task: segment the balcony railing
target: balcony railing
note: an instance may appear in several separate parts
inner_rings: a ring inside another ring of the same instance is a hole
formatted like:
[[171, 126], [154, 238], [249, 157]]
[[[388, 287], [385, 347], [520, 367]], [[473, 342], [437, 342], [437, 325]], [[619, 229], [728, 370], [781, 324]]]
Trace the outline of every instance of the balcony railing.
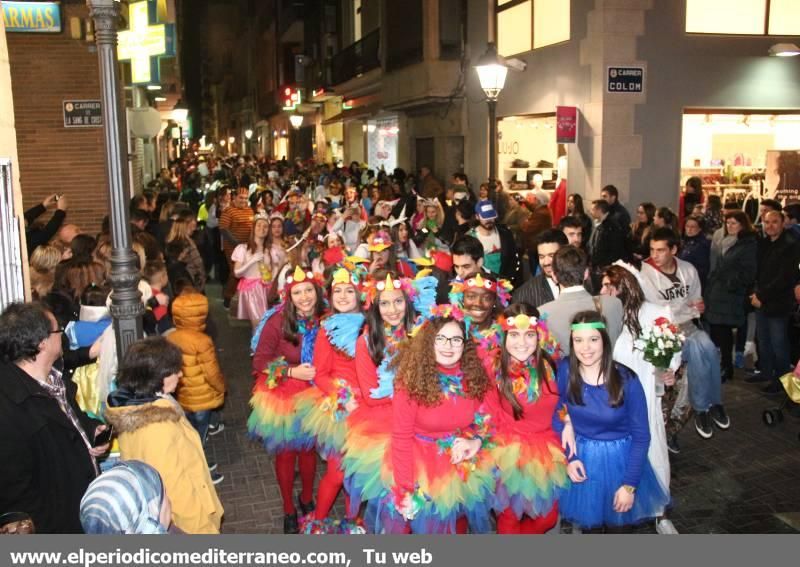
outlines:
[[380, 27], [336, 54], [332, 61], [332, 81], [334, 85], [342, 83], [368, 71], [380, 66], [379, 48], [380, 36]]

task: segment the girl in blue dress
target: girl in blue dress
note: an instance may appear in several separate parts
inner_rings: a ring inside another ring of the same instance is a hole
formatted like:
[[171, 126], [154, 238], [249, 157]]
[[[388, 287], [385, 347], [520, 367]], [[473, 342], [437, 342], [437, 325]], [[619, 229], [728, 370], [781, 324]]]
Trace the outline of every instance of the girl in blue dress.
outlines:
[[656, 517], [669, 502], [668, 492], [661, 486], [647, 458], [650, 439], [646, 401], [643, 389], [635, 373], [612, 360], [612, 348], [603, 317], [595, 311], [585, 311], [575, 315], [572, 322], [570, 357], [559, 364], [557, 378], [560, 398], [559, 409], [554, 416], [553, 425], [570, 446], [567, 472], [573, 484], [561, 496], [559, 504], [562, 517], [582, 528], [614, 527], [634, 524]]

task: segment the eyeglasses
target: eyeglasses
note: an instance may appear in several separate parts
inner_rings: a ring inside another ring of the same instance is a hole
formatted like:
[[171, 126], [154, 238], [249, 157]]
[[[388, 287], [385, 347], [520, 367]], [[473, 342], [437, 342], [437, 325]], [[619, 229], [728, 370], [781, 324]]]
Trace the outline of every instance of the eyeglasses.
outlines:
[[447, 337], [443, 335], [437, 335], [434, 340], [435, 346], [444, 346], [449, 344], [453, 348], [458, 348], [463, 347], [464, 343], [464, 337], [458, 336], [451, 337]]
[[64, 329], [60, 327], [56, 329], [49, 331], [49, 334], [59, 334], [64, 332]]

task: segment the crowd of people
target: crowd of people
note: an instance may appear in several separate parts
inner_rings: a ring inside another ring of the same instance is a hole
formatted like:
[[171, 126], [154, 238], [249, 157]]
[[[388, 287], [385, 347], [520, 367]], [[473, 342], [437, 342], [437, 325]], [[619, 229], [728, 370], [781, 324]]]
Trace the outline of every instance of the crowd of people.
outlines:
[[[25, 214], [33, 303], [10, 305], [0, 316], [0, 481], [0, 509], [46, 533], [218, 533], [225, 514], [215, 488], [225, 475], [205, 454], [206, 439], [222, 430], [227, 383], [215, 355], [216, 325], [209, 313], [208, 282], [217, 280], [228, 316], [249, 322], [253, 385], [247, 431], [272, 457], [283, 506], [285, 533], [546, 533], [569, 521], [575, 530], [618, 530], [651, 520], [660, 534], [677, 533], [670, 519], [670, 453], [680, 453], [679, 433], [689, 423], [703, 439], [731, 426], [721, 388], [749, 358], [748, 382], [764, 382], [766, 393], [781, 393], [780, 379], [798, 359], [796, 310], [800, 300], [800, 205], [763, 199], [756, 218], [704, 191], [699, 178], [688, 179], [678, 212], [642, 202], [632, 218], [611, 185], [589, 204], [561, 184], [556, 191], [511, 192], [499, 182], [472, 188], [462, 172], [442, 184], [427, 167], [418, 173], [374, 171], [355, 162], [345, 167], [240, 157], [185, 157], [130, 201], [131, 242], [140, 266], [145, 337], [118, 358], [109, 307], [110, 238], [107, 218], [96, 238], [67, 222], [68, 198], [53, 195]], [[672, 324], [683, 339], [672, 359], [657, 366], [641, 346], [643, 336], [660, 321]], [[332, 505], [344, 490], [346, 518], [331, 518]], [[328, 463], [318, 487], [314, 487], [319, 459]], [[53, 205], [57, 210], [45, 224], [37, 220]], [[295, 474], [299, 471], [301, 491], [294, 495]]]

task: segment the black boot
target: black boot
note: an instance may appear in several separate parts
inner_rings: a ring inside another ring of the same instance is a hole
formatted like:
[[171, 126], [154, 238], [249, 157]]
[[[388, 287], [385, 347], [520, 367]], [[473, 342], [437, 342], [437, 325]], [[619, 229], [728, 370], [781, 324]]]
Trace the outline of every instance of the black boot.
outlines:
[[313, 499], [307, 503], [303, 503], [299, 495], [298, 496], [297, 501], [299, 510], [300, 510], [302, 516], [304, 516], [314, 511], [315, 511], [315, 503]]
[[284, 534], [299, 534], [298, 520], [298, 516], [296, 512], [292, 514], [286, 514], [284, 518]]

